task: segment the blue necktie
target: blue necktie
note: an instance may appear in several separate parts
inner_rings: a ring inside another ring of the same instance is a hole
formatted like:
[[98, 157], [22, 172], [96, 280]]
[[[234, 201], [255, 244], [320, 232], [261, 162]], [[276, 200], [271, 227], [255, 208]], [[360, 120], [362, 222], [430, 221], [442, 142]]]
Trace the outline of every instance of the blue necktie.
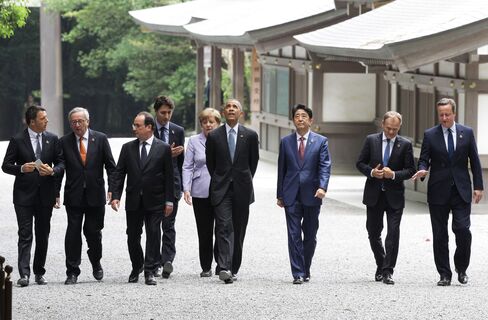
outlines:
[[230, 155], [233, 163], [235, 150], [236, 143], [235, 136], [235, 132], [233, 128], [232, 127], [229, 131], [228, 143]]
[[448, 132], [448, 154], [450, 159], [452, 159], [454, 152], [454, 143], [452, 133], [452, 131], [449, 127]]
[[169, 143], [169, 140], [167, 136], [168, 129], [165, 127], [161, 127], [161, 132], [160, 136], [161, 140], [167, 143]]
[[146, 148], [147, 142], [144, 141], [142, 144], [141, 153], [140, 157], [141, 167], [143, 167], [146, 161], [147, 157], [147, 152]]
[[383, 157], [383, 166], [386, 167], [388, 166], [388, 164], [390, 156], [390, 139], [386, 139], [386, 144], [387, 142], [385, 149]]
[[37, 134], [37, 141], [35, 153], [36, 160], [41, 158], [41, 146], [40, 142], [41, 138], [41, 134]]

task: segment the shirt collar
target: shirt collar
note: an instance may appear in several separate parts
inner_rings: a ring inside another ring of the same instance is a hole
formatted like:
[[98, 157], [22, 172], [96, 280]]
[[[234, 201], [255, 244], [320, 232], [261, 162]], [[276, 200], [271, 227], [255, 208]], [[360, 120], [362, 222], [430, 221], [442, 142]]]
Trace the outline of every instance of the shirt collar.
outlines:
[[[146, 140], [145, 141], [147, 144], [147, 145], [151, 146], [154, 140], [154, 135], [150, 135], [152, 136]], [[139, 144], [142, 144], [144, 141], [139, 141]]]
[[78, 141], [79, 141], [80, 138], [84, 138], [82, 139], [88, 141], [89, 132], [88, 128], [82, 137], [77, 136], [75, 133], [75, 135]]
[[456, 131], [456, 123], [454, 122], [452, 126], [449, 128], [447, 128], [441, 125], [444, 135], [446, 133], [448, 129], [451, 129], [452, 133], [455, 133]]
[[[307, 133], [306, 132], [303, 136], [305, 141], [307, 141], [310, 134], [310, 130], [308, 130]], [[298, 134], [298, 132], [296, 132], [296, 139], [299, 140], [301, 136], [301, 135]]]
[[[29, 127], [28, 126], [28, 131], [30, 138], [34, 139], [38, 139], [37, 138], [38, 133], [34, 131]], [[43, 133], [44, 132], [39, 133], [42, 135]]]
[[164, 127], [168, 130], [169, 133], [169, 122], [170, 124], [169, 120], [165, 125], [161, 125], [157, 120], [156, 123], [158, 131], [161, 131], [161, 128]]
[[[227, 135], [228, 135], [231, 128], [227, 123], [225, 124]], [[237, 135], [238, 129], [239, 124], [237, 123], [233, 128]]]
[[[383, 131], [382, 136], [382, 141], [386, 141], [388, 139]], [[389, 139], [391, 140], [389, 141], [394, 143], [396, 140], [397, 136], [393, 137], [395, 138]]]

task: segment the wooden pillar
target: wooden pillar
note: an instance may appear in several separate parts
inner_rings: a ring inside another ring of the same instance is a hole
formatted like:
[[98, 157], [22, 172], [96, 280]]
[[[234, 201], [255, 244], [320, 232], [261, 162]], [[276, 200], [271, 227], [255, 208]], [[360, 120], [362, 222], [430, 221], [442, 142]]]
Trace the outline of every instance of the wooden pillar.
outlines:
[[197, 49], [196, 62], [196, 81], [195, 104], [195, 131], [200, 133], [201, 129], [198, 117], [200, 111], [204, 109], [204, 93], [205, 81], [204, 58], [204, 47], [200, 45]]
[[41, 78], [41, 104], [47, 111], [49, 120], [48, 131], [49, 131], [61, 136], [64, 132], [64, 122], [63, 103], [62, 98], [63, 94], [62, 81], [62, 67], [61, 44], [61, 34], [60, 17], [59, 13], [47, 10], [43, 1], [40, 12], [40, 34]]
[[211, 75], [210, 102], [209, 106], [215, 108], [219, 111], [223, 102], [221, 96], [221, 58], [222, 60], [221, 53], [221, 49], [215, 46], [211, 46], [211, 66], [212, 70]]
[[234, 98], [238, 100], [243, 104], [244, 102], [244, 64], [245, 66], [244, 59], [244, 52], [238, 48], [234, 48], [232, 51], [233, 58], [232, 71], [232, 87], [233, 91], [232, 93]]

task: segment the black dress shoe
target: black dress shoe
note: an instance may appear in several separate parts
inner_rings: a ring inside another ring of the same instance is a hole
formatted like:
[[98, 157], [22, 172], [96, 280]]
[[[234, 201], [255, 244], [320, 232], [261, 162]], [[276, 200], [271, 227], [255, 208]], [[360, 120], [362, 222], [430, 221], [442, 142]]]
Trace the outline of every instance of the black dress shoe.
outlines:
[[168, 279], [170, 275], [173, 271], [173, 267], [171, 262], [169, 261], [168, 261], [164, 263], [162, 273], [162, 277], [166, 279]]
[[39, 285], [46, 285], [47, 283], [47, 282], [43, 275], [35, 275], [35, 282]]
[[305, 282], [309, 282], [310, 281], [310, 277], [311, 277], [309, 273], [307, 274], [305, 274], [305, 276], [303, 280]]
[[137, 283], [139, 279], [139, 274], [142, 273], [143, 269], [141, 266], [141, 269], [137, 270], [132, 270], [130, 274], [128, 282], [131, 283]]
[[229, 284], [233, 283], [233, 280], [231, 272], [226, 270], [221, 270], [219, 274], [219, 279], [223, 281], [225, 282], [223, 283]]
[[161, 268], [157, 268], [155, 272], [154, 273], [154, 277], [161, 277]]
[[437, 286], [450, 286], [451, 282], [451, 278], [450, 280], [449, 278], [445, 276], [441, 276], [440, 280], [437, 282]]
[[375, 281], [378, 282], [379, 282], [383, 280], [383, 276], [382, 271], [383, 270], [377, 269], [375, 275]]
[[29, 285], [29, 277], [25, 275], [23, 276], [19, 279], [18, 278], [17, 285], [19, 285], [21, 287], [25, 287]]
[[212, 275], [212, 271], [210, 270], [206, 271], [202, 271], [200, 274], [200, 277], [211, 277]]
[[156, 285], [157, 283], [155, 279], [154, 275], [150, 274], [151, 275], [146, 275], [145, 278], [145, 284], [148, 285]]
[[218, 276], [219, 275], [221, 270], [220, 266], [217, 265], [215, 269], [215, 275]]
[[232, 279], [233, 281], [237, 281], [238, 279], [238, 278], [237, 274], [232, 273]]
[[97, 281], [101, 281], [103, 278], [104, 274], [103, 269], [99, 263], [97, 265], [93, 267], [93, 276]]
[[458, 281], [462, 284], [467, 284], [468, 282], [469, 277], [467, 276], [466, 272], [462, 271], [464, 272], [459, 272], [458, 275]]
[[393, 285], [395, 284], [394, 280], [392, 279], [392, 275], [390, 274], [385, 274], [384, 276], [383, 274], [383, 278], [382, 280], [384, 284]]
[[294, 284], [303, 284], [304, 281], [302, 277], [296, 277], [298, 278], [294, 278], [293, 283]]
[[73, 285], [77, 283], [77, 276], [73, 274], [72, 275], [68, 275], [66, 280], [64, 284], [67, 285]]

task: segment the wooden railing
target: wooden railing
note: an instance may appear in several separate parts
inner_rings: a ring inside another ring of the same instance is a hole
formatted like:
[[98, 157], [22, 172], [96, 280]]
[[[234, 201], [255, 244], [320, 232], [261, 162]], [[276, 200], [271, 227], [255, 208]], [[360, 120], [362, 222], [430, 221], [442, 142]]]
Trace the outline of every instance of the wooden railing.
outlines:
[[0, 256], [0, 320], [12, 320], [12, 282], [10, 276], [13, 270], [11, 266], [7, 265], [3, 267], [5, 261], [4, 257]]

